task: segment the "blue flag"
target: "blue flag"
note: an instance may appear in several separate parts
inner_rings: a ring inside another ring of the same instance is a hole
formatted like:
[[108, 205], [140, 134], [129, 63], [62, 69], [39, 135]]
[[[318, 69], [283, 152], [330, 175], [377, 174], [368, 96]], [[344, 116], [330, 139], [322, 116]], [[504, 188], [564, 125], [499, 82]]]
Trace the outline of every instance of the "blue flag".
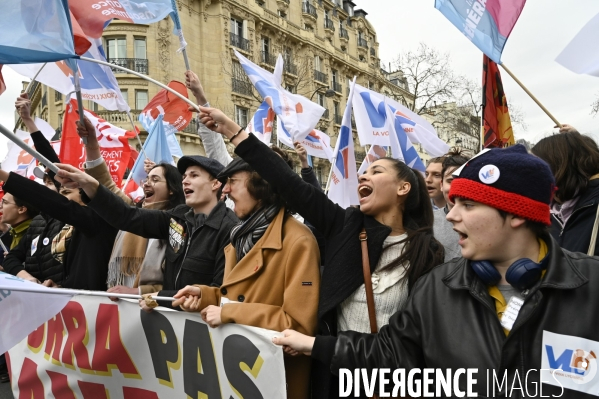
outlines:
[[162, 121], [164, 116], [159, 115], [151, 127], [149, 134], [143, 146], [143, 150], [137, 158], [131, 172], [132, 176], [131, 178], [136, 184], [141, 185], [140, 182], [147, 177], [147, 174], [144, 170], [144, 162], [145, 156], [157, 164], [162, 163], [174, 164], [173, 158], [171, 154]]
[[12, 64], [46, 62], [52, 62], [76, 57], [72, 30], [67, 0], [21, 0], [3, 8], [0, 14], [0, 24], [3, 33], [0, 37], [0, 64]]

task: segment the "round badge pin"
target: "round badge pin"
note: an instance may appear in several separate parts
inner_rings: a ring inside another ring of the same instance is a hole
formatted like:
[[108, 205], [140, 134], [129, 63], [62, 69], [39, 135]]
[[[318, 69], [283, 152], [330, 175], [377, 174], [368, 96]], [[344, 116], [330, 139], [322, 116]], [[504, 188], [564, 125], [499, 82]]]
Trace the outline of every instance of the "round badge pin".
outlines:
[[49, 241], [49, 239], [50, 238], [46, 237], [43, 239], [43, 245], [48, 245]]
[[500, 175], [500, 170], [494, 165], [490, 164], [482, 167], [479, 172], [479, 178], [482, 183], [489, 184], [493, 184], [499, 179]]

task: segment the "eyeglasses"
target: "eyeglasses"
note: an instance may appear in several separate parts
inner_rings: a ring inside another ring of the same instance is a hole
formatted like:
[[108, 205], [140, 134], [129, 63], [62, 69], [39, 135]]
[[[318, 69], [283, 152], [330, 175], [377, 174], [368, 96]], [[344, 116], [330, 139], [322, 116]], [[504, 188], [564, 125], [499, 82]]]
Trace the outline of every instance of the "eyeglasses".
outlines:
[[167, 182], [164, 180], [162, 180], [158, 178], [152, 179], [154, 178], [146, 178], [141, 181], [141, 184], [144, 185], [146, 184], [154, 186], [156, 183], [163, 182]]
[[7, 204], [11, 204], [16, 206], [18, 204], [10, 202], [5, 200], [6, 199], [2, 199], [0, 202], [2, 206], [6, 205]]
[[232, 186], [234, 182], [239, 181], [244, 181], [247, 179], [243, 178], [234, 178], [228, 177], [225, 183], [225, 184], [229, 184], [229, 186]]

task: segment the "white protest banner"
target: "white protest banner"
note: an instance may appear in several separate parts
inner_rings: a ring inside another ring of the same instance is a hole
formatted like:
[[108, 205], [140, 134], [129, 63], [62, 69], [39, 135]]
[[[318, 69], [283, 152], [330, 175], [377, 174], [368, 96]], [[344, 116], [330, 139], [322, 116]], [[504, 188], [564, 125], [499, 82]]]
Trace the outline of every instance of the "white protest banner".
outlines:
[[233, 324], [226, 324], [212, 329], [201, 320], [199, 313], [178, 312], [161, 308], [150, 313], [143, 312], [136, 302], [120, 301], [115, 303], [105, 298], [76, 296], [55, 316], [10, 350], [7, 357], [12, 376], [11, 381], [14, 397], [45, 398], [157, 399], [162, 398], [265, 398], [274, 399], [287, 397], [282, 350], [270, 341], [278, 332]]

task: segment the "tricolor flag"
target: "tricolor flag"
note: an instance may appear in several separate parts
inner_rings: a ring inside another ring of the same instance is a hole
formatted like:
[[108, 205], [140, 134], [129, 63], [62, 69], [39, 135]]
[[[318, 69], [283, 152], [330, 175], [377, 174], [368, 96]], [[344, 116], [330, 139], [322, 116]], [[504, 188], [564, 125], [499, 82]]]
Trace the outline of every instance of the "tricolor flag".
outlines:
[[435, 0], [435, 7], [474, 44], [484, 53], [497, 63], [501, 64], [501, 54], [508, 38], [523, 9], [526, 0]]
[[[388, 131], [394, 128], [389, 126], [385, 109], [385, 104], [392, 109], [395, 115], [395, 130], [401, 143], [405, 143], [405, 150], [410, 150], [413, 144], [420, 143], [426, 152], [433, 157], [442, 156], [448, 152], [449, 146], [439, 138], [433, 126], [426, 120], [395, 100], [356, 84], [356, 91], [354, 95], [354, 114], [359, 138], [362, 146], [369, 144], [386, 146], [390, 145]], [[399, 127], [400, 125], [411, 143], [407, 144]], [[406, 159], [413, 158], [404, 153]]]
[[[176, 132], [183, 130], [188, 126], [193, 116], [188, 104], [170, 92], [165, 89], [161, 89], [146, 106], [139, 116], [139, 120], [145, 130], [149, 132], [158, 116], [162, 115], [164, 132], [169, 144], [170, 152], [173, 156], [182, 157], [183, 153], [176, 138]], [[183, 83], [176, 81], [170, 81], [168, 86], [182, 95], [188, 99], [188, 92], [186, 87]]]
[[[333, 155], [333, 149], [330, 145], [330, 137], [324, 132], [315, 129], [306, 136], [306, 137], [300, 140], [296, 140], [305, 148], [308, 155], [325, 159], [332, 161]], [[291, 136], [281, 123], [277, 117], [277, 132], [279, 141], [290, 148], [295, 148], [294, 143], [291, 138]]]
[[300, 95], [290, 93], [282, 88], [279, 80], [271, 73], [261, 68], [252, 62], [235, 50], [235, 53], [239, 60], [241, 65], [258, 92], [273, 110], [292, 137], [294, 141], [300, 140], [309, 134], [315, 127], [324, 112], [324, 108], [317, 104]]
[[252, 133], [261, 141], [270, 146], [274, 124], [275, 114], [266, 101], [264, 101], [256, 111], [245, 129], [247, 133]]
[[[15, 172], [32, 180], [36, 179], [33, 173], [33, 171], [37, 164], [36, 159], [24, 150], [11, 141], [9, 141], [7, 154], [1, 165], [1, 169], [8, 172]], [[34, 122], [40, 131], [47, 140], [50, 140], [56, 133], [54, 129], [45, 121], [36, 117]], [[16, 132], [16, 136], [27, 144], [33, 147], [33, 142], [28, 132], [17, 130]]]
[[[129, 107], [122, 95], [116, 79], [110, 67], [82, 60], [78, 60], [77, 64], [79, 69], [80, 83], [83, 100], [89, 100], [97, 103], [109, 110], [130, 111]], [[43, 84], [48, 86], [61, 93], [67, 95], [75, 90], [73, 72], [66, 62], [60, 61], [53, 63], [43, 64], [9, 65], [16, 72], [32, 79], [41, 70], [36, 80]], [[101, 39], [90, 39], [92, 45], [84, 55], [86, 57], [106, 61]]]
[[483, 60], [483, 142], [485, 148], [500, 147], [510, 146], [515, 144], [506, 98], [503, 88], [500, 73], [497, 64], [484, 55]]
[[22, 0], [3, 2], [4, 6], [0, 15], [0, 24], [3, 33], [0, 37], [0, 64], [13, 64], [57, 61], [76, 57], [75, 48], [67, 0]]
[[117, 19], [136, 24], [148, 24], [160, 21], [174, 11], [171, 0], [111, 0], [107, 1], [89, 0], [72, 0], [68, 6], [87, 36], [97, 39], [101, 38], [105, 26], [113, 19]]
[[[400, 147], [404, 162], [411, 168], [424, 172], [426, 168], [419, 155], [413, 145], [408, 133], [405, 131], [408, 129], [412, 130], [418, 124], [404, 113], [397, 109], [392, 105], [388, 105], [395, 119], [395, 131], [397, 138]], [[439, 153], [443, 151], [447, 152], [449, 150], [449, 146], [437, 137], [435, 135], [433, 140], [422, 146], [426, 148], [435, 148], [435, 153]]]
[[351, 128], [352, 99], [355, 87], [355, 77], [350, 90], [346, 108], [343, 115], [341, 127], [334, 153], [334, 162], [331, 166], [332, 168], [331, 179], [328, 194], [328, 198], [342, 207], [347, 208], [352, 205], [359, 205], [359, 200], [357, 191], [358, 183], [353, 138]]

